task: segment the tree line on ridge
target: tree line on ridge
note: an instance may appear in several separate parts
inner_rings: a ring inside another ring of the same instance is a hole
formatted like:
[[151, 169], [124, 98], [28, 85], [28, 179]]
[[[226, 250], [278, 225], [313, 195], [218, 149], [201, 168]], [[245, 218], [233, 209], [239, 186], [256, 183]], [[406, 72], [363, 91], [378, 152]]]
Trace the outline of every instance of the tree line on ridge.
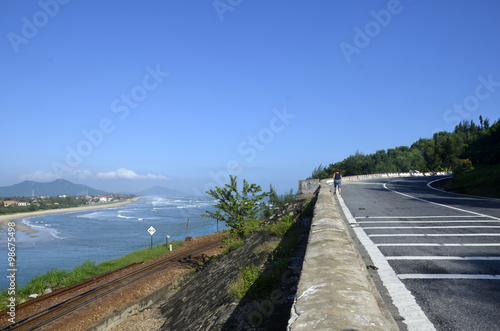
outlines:
[[421, 138], [410, 146], [401, 146], [384, 150], [379, 150], [371, 154], [356, 153], [339, 162], [333, 163], [326, 167], [319, 165], [313, 172], [311, 178], [324, 179], [332, 177], [335, 169], [339, 169], [343, 176], [347, 176], [382, 173], [398, 173], [416, 170], [422, 172], [451, 171], [463, 163], [466, 158], [474, 165], [495, 165], [500, 164], [500, 121], [496, 121], [491, 125], [489, 119], [483, 119], [481, 115], [479, 119], [480, 123], [476, 124], [473, 120], [469, 121], [465, 120], [459, 123], [452, 132], [443, 131], [435, 133], [432, 138]]

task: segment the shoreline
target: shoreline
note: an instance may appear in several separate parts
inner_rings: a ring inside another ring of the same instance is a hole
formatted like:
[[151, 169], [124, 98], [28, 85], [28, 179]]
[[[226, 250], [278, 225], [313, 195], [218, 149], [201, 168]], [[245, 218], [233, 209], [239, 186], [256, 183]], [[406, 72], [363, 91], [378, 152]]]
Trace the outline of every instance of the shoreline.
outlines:
[[[95, 205], [89, 205], [83, 206], [58, 209], [41, 210], [39, 211], [27, 212], [5, 215], [0, 215], [0, 226], [8, 226], [9, 222], [28, 217], [30, 217], [51, 214], [55, 213], [74, 212], [89, 210], [111, 208], [124, 206], [138, 201], [142, 198], [140, 197], [135, 197], [125, 201], [106, 203]], [[26, 226], [21, 225], [16, 222], [15, 230], [25, 230], [30, 228]]]

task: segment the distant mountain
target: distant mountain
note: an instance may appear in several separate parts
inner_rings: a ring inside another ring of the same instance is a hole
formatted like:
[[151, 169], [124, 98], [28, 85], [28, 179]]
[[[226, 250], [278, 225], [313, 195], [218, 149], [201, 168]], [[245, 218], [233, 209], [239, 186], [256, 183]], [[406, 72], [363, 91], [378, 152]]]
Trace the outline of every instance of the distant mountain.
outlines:
[[[98, 190], [82, 184], [75, 184], [69, 181], [62, 179], [58, 179], [52, 182], [34, 182], [34, 190], [35, 197], [42, 196], [51, 196], [68, 195], [72, 196], [95, 195], [99, 195], [108, 194], [109, 192]], [[28, 180], [15, 185], [0, 187], [0, 197], [32, 197], [33, 182]]]
[[159, 186], [155, 186], [137, 193], [135, 194], [139, 195], [144, 196], [150, 195], [163, 196], [180, 196], [185, 195], [184, 193], [171, 189], [164, 187]]

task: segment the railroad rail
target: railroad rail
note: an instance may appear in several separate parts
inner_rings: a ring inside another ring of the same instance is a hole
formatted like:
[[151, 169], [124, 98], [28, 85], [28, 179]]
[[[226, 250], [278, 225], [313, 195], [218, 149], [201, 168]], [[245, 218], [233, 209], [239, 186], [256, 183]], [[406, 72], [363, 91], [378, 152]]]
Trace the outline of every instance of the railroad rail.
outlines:
[[[121, 288], [158, 271], [215, 247], [219, 246], [223, 242], [220, 240], [215, 240], [191, 248], [187, 250], [170, 256], [97, 286], [69, 298], [52, 306], [42, 310], [34, 314], [2, 328], [0, 330], [33, 330], [50, 324], [68, 315], [72, 312], [88, 304]], [[103, 279], [113, 272], [109, 272], [89, 279], [85, 281], [26, 302], [17, 306], [18, 310], [37, 304], [54, 297], [73, 292], [79, 289], [86, 287]], [[6, 314], [6, 310], [0, 313], [1, 315]]]

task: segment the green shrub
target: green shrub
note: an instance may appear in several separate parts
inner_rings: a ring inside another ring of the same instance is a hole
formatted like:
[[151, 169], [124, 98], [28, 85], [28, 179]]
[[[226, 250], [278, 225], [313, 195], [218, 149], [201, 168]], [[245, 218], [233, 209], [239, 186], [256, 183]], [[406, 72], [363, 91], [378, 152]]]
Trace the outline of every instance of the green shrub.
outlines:
[[222, 240], [225, 244], [225, 249], [223, 254], [226, 254], [237, 249], [243, 245], [243, 240], [240, 238], [226, 238]]
[[217, 222], [222, 221], [226, 223], [232, 233], [243, 238], [248, 234], [248, 224], [260, 211], [263, 205], [261, 201], [269, 194], [266, 192], [262, 192], [261, 187], [255, 184], [250, 184], [245, 180], [243, 180], [243, 189], [239, 191], [237, 185], [237, 177], [230, 175], [231, 184], [226, 184], [222, 187], [217, 187], [213, 190], [206, 191], [206, 193], [216, 199], [217, 203], [214, 205], [215, 211], [206, 210], [202, 217], [209, 217], [215, 219]]
[[235, 282], [231, 283], [229, 287], [229, 293], [232, 298], [237, 299], [242, 299], [250, 288], [255, 282], [259, 277], [261, 271], [258, 267], [252, 266], [244, 267]]
[[270, 231], [279, 236], [284, 236], [286, 233], [294, 223], [294, 217], [291, 215], [287, 215], [277, 222], [270, 224], [265, 227], [265, 229]]
[[274, 187], [270, 184], [269, 201], [264, 207], [261, 213], [261, 219], [266, 219], [270, 217], [273, 213], [283, 207], [288, 203], [292, 201], [297, 194], [291, 188], [289, 192], [282, 195], [278, 195]]
[[455, 169], [453, 177], [444, 187], [444, 190], [465, 194], [500, 198], [500, 165], [475, 165], [474, 167], [470, 166], [461, 166]]

